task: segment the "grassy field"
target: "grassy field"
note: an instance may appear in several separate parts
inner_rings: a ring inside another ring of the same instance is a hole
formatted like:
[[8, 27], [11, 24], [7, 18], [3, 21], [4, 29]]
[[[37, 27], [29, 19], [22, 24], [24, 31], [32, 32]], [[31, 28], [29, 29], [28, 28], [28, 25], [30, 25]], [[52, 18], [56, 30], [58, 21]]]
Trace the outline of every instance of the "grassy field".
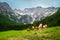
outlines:
[[12, 30], [1, 32], [0, 33], [0, 40], [60, 40], [60, 26], [55, 26], [57, 27], [53, 27], [40, 30], [33, 30], [35, 31], [31, 30], [30, 31], [24, 30]]

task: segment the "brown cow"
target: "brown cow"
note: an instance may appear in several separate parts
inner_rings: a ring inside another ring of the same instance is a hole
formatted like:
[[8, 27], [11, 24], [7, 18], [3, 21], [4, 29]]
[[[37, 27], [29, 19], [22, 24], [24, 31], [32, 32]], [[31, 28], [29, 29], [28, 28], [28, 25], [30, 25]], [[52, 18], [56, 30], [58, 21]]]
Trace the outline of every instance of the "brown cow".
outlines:
[[36, 26], [36, 30], [39, 30], [39, 28], [40, 27]]
[[27, 27], [27, 31], [30, 31], [29, 27], [28, 29]]

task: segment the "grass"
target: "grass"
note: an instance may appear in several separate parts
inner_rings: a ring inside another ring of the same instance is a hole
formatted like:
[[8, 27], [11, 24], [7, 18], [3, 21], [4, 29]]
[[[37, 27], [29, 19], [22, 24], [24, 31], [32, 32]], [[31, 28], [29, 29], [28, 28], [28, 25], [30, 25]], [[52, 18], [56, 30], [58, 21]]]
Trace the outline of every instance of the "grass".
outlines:
[[32, 30], [28, 32], [27, 30], [17, 30], [19, 31], [15, 30], [12, 30], [8, 31], [0, 32], [0, 40], [60, 40], [60, 26], [56, 26], [56, 27], [47, 28], [40, 30], [36, 30], [32, 31]]

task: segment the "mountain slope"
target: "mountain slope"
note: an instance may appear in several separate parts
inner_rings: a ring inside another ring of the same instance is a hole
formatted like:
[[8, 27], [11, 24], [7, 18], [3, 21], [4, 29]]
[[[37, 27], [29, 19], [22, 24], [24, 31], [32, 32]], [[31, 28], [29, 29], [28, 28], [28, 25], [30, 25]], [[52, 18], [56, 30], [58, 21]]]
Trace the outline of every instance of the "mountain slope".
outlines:
[[28, 28], [28, 27], [31, 28], [32, 24], [27, 24], [19, 23], [21, 24], [14, 22], [16, 21], [12, 21], [8, 18], [10, 17], [8, 17], [2, 13], [0, 13], [0, 31], [4, 31], [11, 30], [20, 30]]
[[[0, 13], [0, 23], [3, 23], [8, 25], [8, 24], [15, 23], [12, 21], [6, 16]], [[10, 22], [11, 22], [12, 23], [10, 23]]]
[[7, 16], [8, 18], [9, 16], [9, 19], [13, 21], [17, 21], [17, 18], [15, 14], [11, 8], [8, 3], [4, 2], [0, 2], [0, 13], [1, 13]]
[[47, 26], [60, 26], [60, 7], [57, 12], [50, 16], [45, 18], [46, 19], [41, 20], [40, 23], [47, 24], [49, 25]]
[[12, 21], [5, 15], [1, 13], [0, 14], [0, 31], [6, 29], [8, 29], [8, 26], [18, 24], [16, 22]]

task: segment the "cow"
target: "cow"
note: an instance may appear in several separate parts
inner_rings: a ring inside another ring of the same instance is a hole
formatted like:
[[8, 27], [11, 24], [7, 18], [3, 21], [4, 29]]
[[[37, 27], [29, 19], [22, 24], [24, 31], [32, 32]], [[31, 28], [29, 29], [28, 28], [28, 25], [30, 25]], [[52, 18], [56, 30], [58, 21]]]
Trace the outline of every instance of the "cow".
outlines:
[[27, 31], [30, 31], [29, 27], [28, 29], [27, 27]]
[[34, 26], [32, 26], [32, 30], [34, 30]]
[[43, 28], [47, 28], [48, 27], [45, 23], [45, 25], [43, 25]]
[[40, 27], [36, 26], [36, 30], [39, 30], [39, 28]]
[[39, 27], [39, 29], [42, 29], [43, 28], [43, 24], [40, 24]]

